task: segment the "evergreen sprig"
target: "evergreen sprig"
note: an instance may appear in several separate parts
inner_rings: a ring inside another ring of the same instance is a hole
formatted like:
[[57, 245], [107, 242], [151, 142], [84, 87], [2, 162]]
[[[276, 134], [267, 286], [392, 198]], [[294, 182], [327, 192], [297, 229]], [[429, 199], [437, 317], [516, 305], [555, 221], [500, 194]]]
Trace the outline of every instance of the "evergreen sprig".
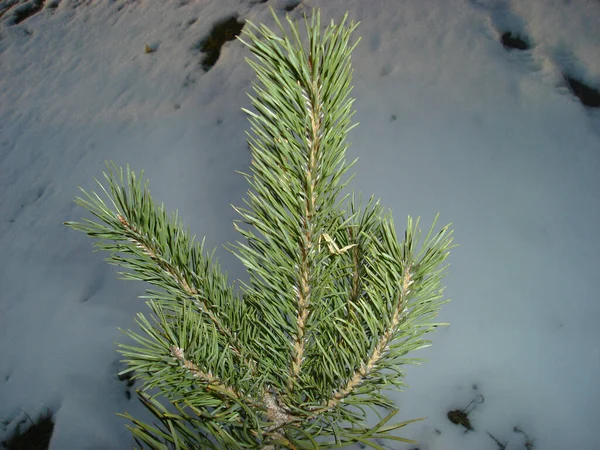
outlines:
[[[354, 162], [347, 164], [345, 158], [352, 114], [350, 54], [358, 42], [351, 44], [350, 37], [358, 24], [349, 23], [347, 14], [338, 26], [331, 22], [321, 34], [320, 12], [305, 19], [308, 44], [304, 45], [297, 26], [287, 17], [290, 34], [273, 13], [280, 35], [263, 25], [248, 24], [245, 43], [256, 58], [248, 61], [258, 78], [251, 101], [254, 111], [246, 110], [251, 124], [248, 140], [252, 153], [251, 174], [243, 174], [250, 185], [245, 208], [235, 208], [242, 218], [234, 224], [245, 240], [229, 247], [248, 269], [249, 282], [235, 292], [211, 254], [184, 229], [176, 212], [169, 218], [163, 206], [155, 206], [142, 175], [111, 165], [104, 175], [109, 189], [97, 182], [108, 201], [86, 190], [76, 201], [97, 218], [66, 224], [96, 239], [95, 247], [109, 252], [108, 262], [126, 269], [124, 278], [144, 280], [154, 286], [146, 295], [152, 316], [136, 315], [141, 332], [125, 331], [135, 344], [118, 346], [129, 367], [125, 370], [143, 381], [138, 397], [159, 422], [149, 425], [124, 414], [133, 424], [130, 428], [138, 443], [156, 449], [226, 448], [231, 449], [296, 449], [337, 448], [360, 442], [379, 450], [378, 438], [413, 442], [390, 433], [418, 419], [387, 425], [398, 411], [383, 389], [402, 390], [402, 365], [419, 363], [407, 354], [430, 344], [424, 335], [440, 325], [432, 322], [443, 300], [441, 281], [452, 240], [448, 225], [434, 233], [436, 220], [422, 242], [419, 221], [409, 218], [403, 239], [399, 241], [392, 218], [373, 197], [363, 206], [360, 197], [340, 194], [349, 181], [342, 179]], [[384, 407], [389, 413], [373, 426], [366, 425], [366, 408]]]

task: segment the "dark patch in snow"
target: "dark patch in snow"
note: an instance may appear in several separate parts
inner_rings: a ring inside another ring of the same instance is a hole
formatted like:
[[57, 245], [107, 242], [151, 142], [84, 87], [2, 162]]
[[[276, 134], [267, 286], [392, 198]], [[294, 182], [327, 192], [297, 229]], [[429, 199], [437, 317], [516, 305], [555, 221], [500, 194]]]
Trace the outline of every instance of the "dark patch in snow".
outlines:
[[[472, 432], [477, 433], [471, 422], [469, 415], [475, 410], [477, 405], [484, 403], [484, 396], [479, 394], [462, 409], [455, 409], [447, 412], [447, 417], [449, 421], [456, 425], [464, 427], [464, 433]], [[498, 450], [507, 450], [509, 441], [514, 442], [514, 439], [509, 438], [506, 434], [502, 435], [494, 434], [486, 430], [485, 432], [495, 443]], [[520, 427], [515, 426], [512, 431], [523, 435], [525, 439], [524, 446], [518, 447], [513, 443], [511, 448], [518, 448], [524, 450], [534, 450], [534, 442]], [[477, 391], [481, 388], [476, 382], [470, 386], [473, 391]], [[434, 428], [434, 433], [439, 436], [442, 432], [438, 428]]]
[[447, 416], [450, 421], [454, 424], [463, 426], [466, 429], [465, 432], [466, 433], [474, 430], [468, 417], [468, 416], [475, 408], [476, 404], [480, 404], [484, 402], [484, 398], [483, 395], [479, 395], [476, 399], [472, 400], [465, 408], [448, 411]]
[[284, 10], [287, 12], [291, 12], [292, 11], [299, 6], [302, 2], [300, 1], [291, 1], [286, 4], [286, 6], [284, 6]]
[[468, 414], [463, 411], [465, 410], [452, 410], [447, 413], [448, 418], [453, 424], [460, 425], [466, 428], [465, 432], [474, 430], [472, 426], [468, 417]]
[[512, 32], [508, 31], [502, 34], [501, 38], [501, 42], [505, 49], [509, 50], [516, 49], [521, 51], [530, 49], [531, 45], [521, 36], [516, 34], [514, 36]]
[[[135, 385], [135, 379], [133, 379], [135, 374], [133, 371], [127, 373], [119, 374], [118, 372], [117, 376], [118, 380], [125, 383], [126, 385], [125, 389], [124, 394], [127, 400], [130, 400], [132, 396], [131, 392], [131, 388]], [[124, 364], [120, 361], [115, 361], [114, 364], [117, 368], [118, 371], [125, 370]]]
[[[7, 440], [2, 442], [3, 446], [8, 450], [44, 450], [48, 449], [54, 426], [54, 422], [52, 416], [52, 411], [48, 410], [46, 414], [41, 414], [36, 423], [26, 414], [26, 419], [21, 420], [17, 425], [12, 437]], [[20, 427], [28, 422], [31, 422], [31, 426], [22, 432]]]
[[236, 36], [240, 34], [246, 21], [238, 22], [237, 16], [232, 16], [216, 23], [213, 27], [208, 37], [206, 37], [199, 42], [196, 47], [205, 55], [201, 64], [206, 73], [216, 64], [220, 55], [222, 46], [228, 41], [234, 40]]
[[600, 107], [600, 92], [597, 90], [587, 85], [582, 82], [567, 75], [563, 75], [566, 82], [572, 94], [579, 98], [579, 99], [584, 106], [596, 108]]
[[13, 24], [18, 24], [22, 22], [36, 14], [43, 9], [44, 4], [46, 0], [33, 0], [19, 7], [14, 10], [13, 19]]
[[123, 374], [118, 375], [119, 380], [122, 381], [126, 382], [127, 387], [131, 387], [135, 384], [135, 380], [132, 379], [133, 375], [130, 371], [129, 373]]

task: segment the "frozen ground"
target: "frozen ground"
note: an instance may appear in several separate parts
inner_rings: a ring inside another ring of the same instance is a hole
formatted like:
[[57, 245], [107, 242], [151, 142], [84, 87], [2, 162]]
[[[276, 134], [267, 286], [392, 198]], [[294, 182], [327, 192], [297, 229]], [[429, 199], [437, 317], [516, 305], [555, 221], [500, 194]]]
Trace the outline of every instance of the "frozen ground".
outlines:
[[[50, 409], [56, 422], [50, 449], [131, 449], [134, 444], [117, 411], [147, 419], [128, 384], [115, 376], [122, 367], [113, 342], [124, 339], [116, 329], [132, 327], [134, 314], [144, 309], [142, 284], [119, 281], [86, 236], [63, 227], [64, 220], [79, 220], [84, 212], [72, 204], [79, 185], [89, 190], [109, 159], [146, 172], [154, 197], [182, 214], [193, 233], [206, 236], [209, 247], [219, 246], [218, 256], [231, 279], [244, 278], [243, 266], [220, 245], [236, 239], [231, 204], [241, 204], [247, 185], [234, 171], [246, 169], [249, 160], [244, 131], [249, 127], [241, 110], [254, 75], [243, 59], [250, 53], [236, 40], [225, 43], [214, 66], [204, 66], [201, 44], [218, 22], [233, 17], [273, 25], [268, 6], [296, 18], [318, 6], [326, 19], [339, 19], [348, 9], [363, 39], [353, 57], [358, 128], [353, 131], [350, 157], [360, 157], [352, 188], [381, 197], [401, 225], [406, 215], [421, 215], [427, 224], [439, 210], [442, 222], [453, 222], [456, 242], [446, 283], [450, 302], [438, 318], [452, 325], [436, 333], [433, 346], [419, 353], [428, 363], [407, 369], [408, 390], [397, 397], [400, 420], [426, 416], [428, 420], [404, 428], [401, 435], [418, 440], [420, 450], [495, 450], [502, 448], [488, 433], [509, 450], [526, 450], [526, 435], [512, 430], [519, 426], [539, 450], [600, 449], [597, 425], [600, 417], [599, 239], [600, 199], [600, 115], [591, 90], [581, 101], [572, 92], [587, 94], [580, 84], [600, 88], [600, 4], [595, 0], [486, 1], [482, 0], [309, 0], [305, 1], [187, 0], [0, 0], [0, 414], [0, 440], [8, 438], [17, 425]], [[447, 413], [484, 397], [469, 415], [474, 430], [468, 433], [448, 420]]]

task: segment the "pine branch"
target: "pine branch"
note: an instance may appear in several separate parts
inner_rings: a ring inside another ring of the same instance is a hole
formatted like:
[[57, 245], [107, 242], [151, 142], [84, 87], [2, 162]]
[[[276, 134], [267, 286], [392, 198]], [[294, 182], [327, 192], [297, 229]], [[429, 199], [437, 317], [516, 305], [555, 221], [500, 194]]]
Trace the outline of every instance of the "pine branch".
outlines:
[[[135, 426], [130, 428], [139, 444], [157, 448], [308, 449], [341, 447], [359, 442], [377, 449], [376, 438], [412, 442], [390, 433], [419, 419], [387, 425], [398, 411], [383, 390], [403, 390], [402, 366], [420, 362], [406, 355], [431, 343], [424, 336], [441, 324], [432, 322], [443, 301], [444, 263], [453, 244], [449, 225], [434, 233], [437, 217], [423, 241], [418, 223], [409, 218], [403, 240], [398, 239], [392, 218], [372, 197], [363, 208], [360, 196], [341, 195], [352, 177], [344, 178], [355, 162], [346, 163], [347, 134], [353, 128], [350, 55], [357, 43], [349, 43], [357, 24], [347, 24], [347, 14], [338, 26], [332, 22], [321, 32], [320, 12], [305, 20], [308, 41], [305, 47], [297, 26], [287, 17], [288, 32], [273, 12], [280, 36], [263, 25], [247, 24], [244, 42], [256, 59], [247, 60], [258, 76], [250, 98], [254, 111], [246, 110], [252, 129], [247, 138], [252, 152], [251, 174], [243, 174], [250, 186], [244, 208], [235, 208], [242, 218], [233, 224], [245, 240], [229, 247], [248, 269], [249, 283], [241, 283], [241, 292], [234, 292], [211, 255], [184, 230], [176, 212], [169, 220], [163, 206], [156, 207], [147, 188], [132, 171], [109, 166], [108, 189], [98, 183], [109, 201], [87, 192], [75, 201], [100, 220], [66, 223], [98, 240], [95, 247], [109, 252], [108, 262], [128, 269], [122, 276], [146, 281], [158, 289], [147, 292], [153, 320], [137, 315], [140, 332], [125, 331], [135, 345], [118, 344], [129, 369], [144, 381], [138, 398], [161, 424], [145, 424], [125, 414]], [[366, 426], [366, 409], [381, 406], [389, 412], [375, 426]], [[170, 409], [148, 393], [153, 388], [170, 403]]]
[[[113, 210], [95, 193], [90, 194], [80, 188], [85, 198], [77, 197], [76, 203], [88, 210], [104, 224], [85, 219], [83, 223], [69, 222], [64, 224], [102, 241], [94, 243], [98, 249], [110, 252], [107, 262], [134, 271], [130, 272], [119, 272], [126, 279], [139, 279], [163, 289], [164, 293], [149, 291], [150, 297], [160, 301], [166, 306], [173, 307], [172, 303], [192, 302], [200, 313], [216, 326], [220, 333], [234, 344], [237, 340], [233, 335], [226, 318], [218, 312], [223, 310], [222, 303], [230, 303], [233, 299], [232, 289], [227, 286], [226, 276], [221, 275], [219, 265], [210, 261], [214, 253], [204, 255], [204, 239], [199, 246], [194, 237], [190, 240], [188, 232], [183, 231], [177, 212], [169, 220], [163, 206], [156, 209], [146, 183], [142, 189], [141, 182], [127, 166], [126, 177], [122, 168], [109, 164], [109, 172], [104, 174], [110, 190], [110, 194], [98, 180], [95, 180], [112, 204]], [[241, 342], [231, 347], [232, 351], [242, 359], [243, 364], [255, 369], [254, 361], [242, 358]]]

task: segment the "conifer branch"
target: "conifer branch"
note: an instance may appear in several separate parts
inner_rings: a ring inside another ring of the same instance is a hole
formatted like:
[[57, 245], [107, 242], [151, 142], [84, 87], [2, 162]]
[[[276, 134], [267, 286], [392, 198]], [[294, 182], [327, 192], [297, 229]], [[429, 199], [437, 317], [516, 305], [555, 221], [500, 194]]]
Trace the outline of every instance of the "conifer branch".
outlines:
[[[273, 12], [281, 37], [265, 26], [247, 23], [244, 42], [256, 59], [247, 60], [258, 76], [250, 98], [254, 111], [245, 109], [252, 127], [247, 139], [252, 153], [251, 174], [243, 174], [250, 186], [244, 208], [234, 207], [242, 218], [233, 224], [245, 241], [229, 247], [248, 269], [249, 283], [241, 283], [241, 293], [234, 292], [216, 262], [184, 231], [176, 212], [169, 220], [162, 206], [156, 207], [147, 188], [132, 171], [109, 166], [107, 189], [98, 182], [109, 203], [93, 192], [75, 201], [100, 220], [66, 223], [98, 240], [96, 247], [109, 252], [108, 262], [130, 270], [123, 277], [147, 281], [159, 290], [147, 290], [153, 322], [138, 313], [136, 321], [142, 332], [125, 331], [135, 345], [118, 344], [133, 376], [144, 380], [138, 398], [160, 423], [149, 425], [124, 414], [136, 426], [130, 427], [138, 443], [154, 448], [309, 449], [337, 448], [359, 442], [378, 448], [374, 438], [413, 442], [390, 433], [419, 419], [386, 425], [398, 411], [382, 389], [402, 390], [402, 366], [419, 362], [405, 355], [430, 343], [424, 335], [440, 325], [432, 322], [443, 301], [442, 279], [447, 268], [441, 267], [453, 245], [449, 225], [434, 233], [437, 216], [423, 241], [418, 220], [408, 219], [403, 239], [398, 240], [392, 218], [372, 197], [364, 208], [359, 198], [340, 195], [352, 177], [343, 178], [356, 161], [346, 164], [347, 135], [352, 128], [351, 70], [350, 55], [356, 45], [349, 38], [358, 24], [332, 23], [322, 31], [319, 11], [305, 21], [308, 40], [306, 50], [297, 26], [288, 18], [289, 34]], [[363, 406], [386, 408], [389, 414], [369, 428]], [[156, 388], [172, 407], [168, 408], [145, 391]]]

